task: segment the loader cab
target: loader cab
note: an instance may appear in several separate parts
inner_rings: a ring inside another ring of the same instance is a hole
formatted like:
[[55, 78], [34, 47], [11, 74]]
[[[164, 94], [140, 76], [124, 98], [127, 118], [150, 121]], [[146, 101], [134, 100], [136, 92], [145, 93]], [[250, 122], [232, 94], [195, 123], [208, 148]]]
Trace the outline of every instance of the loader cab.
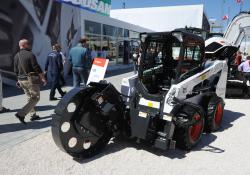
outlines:
[[171, 85], [176, 84], [199, 72], [202, 68], [202, 64], [204, 56], [204, 42], [203, 38], [188, 32], [180, 30], [176, 30], [172, 32], [154, 33], [143, 33], [139, 36], [141, 40], [142, 54], [138, 74], [139, 80], [138, 87], [139, 91], [150, 98], [160, 97], [170, 89]]

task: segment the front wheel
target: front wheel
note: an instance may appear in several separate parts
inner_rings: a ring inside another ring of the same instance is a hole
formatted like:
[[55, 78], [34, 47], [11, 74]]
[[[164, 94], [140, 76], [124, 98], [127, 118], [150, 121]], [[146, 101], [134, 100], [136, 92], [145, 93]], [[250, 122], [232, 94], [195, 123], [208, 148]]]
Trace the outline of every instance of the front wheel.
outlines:
[[206, 124], [206, 132], [213, 132], [219, 130], [221, 126], [223, 115], [224, 107], [224, 103], [222, 99], [218, 97], [216, 97], [211, 99], [208, 105], [207, 119]]
[[179, 123], [176, 125], [176, 129], [174, 133], [174, 138], [176, 141], [177, 147], [181, 148], [179, 149], [189, 150], [195, 146], [199, 141], [201, 138], [203, 132], [205, 120], [203, 114], [193, 109], [190, 109], [184, 108], [183, 111], [178, 114], [180, 116], [185, 116], [184, 120], [182, 120], [186, 122]]

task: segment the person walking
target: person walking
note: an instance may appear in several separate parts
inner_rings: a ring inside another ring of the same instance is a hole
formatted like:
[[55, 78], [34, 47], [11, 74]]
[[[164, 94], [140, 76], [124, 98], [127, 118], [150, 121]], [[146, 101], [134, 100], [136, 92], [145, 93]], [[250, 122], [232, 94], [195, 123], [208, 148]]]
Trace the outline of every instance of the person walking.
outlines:
[[40, 119], [40, 118], [36, 113], [35, 109], [34, 108], [40, 99], [40, 79], [44, 84], [45, 85], [47, 83], [43, 73], [38, 63], [37, 62], [35, 55], [31, 52], [29, 44], [29, 42], [27, 39], [23, 39], [19, 41], [19, 45], [20, 51], [15, 55], [14, 60], [14, 72], [16, 73], [18, 81], [16, 85], [22, 88], [27, 97], [28, 102], [22, 109], [18, 111], [15, 115], [20, 121], [21, 123], [26, 124], [25, 119], [25, 115], [29, 114], [31, 118], [30, 120], [32, 121]]
[[2, 80], [1, 71], [0, 73], [0, 114], [3, 113], [11, 111], [10, 110], [10, 109], [3, 107], [2, 103], [3, 101], [2, 85]]
[[56, 88], [62, 97], [66, 94], [62, 91], [61, 86], [61, 82], [60, 84], [61, 78], [61, 73], [63, 69], [63, 62], [61, 52], [60, 54], [61, 48], [59, 44], [56, 44], [52, 46], [52, 52], [51, 52], [48, 54], [45, 66], [45, 73], [49, 74], [52, 80], [52, 82], [49, 99], [51, 101], [53, 100], [57, 100], [57, 98], [55, 98], [55, 94]]
[[243, 73], [243, 82], [244, 86], [243, 91], [243, 95], [244, 93], [247, 98], [248, 96], [248, 87], [247, 83], [249, 83], [250, 79], [250, 56], [248, 56], [246, 61], [242, 62], [238, 67], [238, 71], [244, 72]]
[[70, 62], [72, 66], [73, 78], [73, 86], [76, 87], [80, 87], [80, 84], [84, 86], [86, 86], [86, 84], [88, 76], [88, 67], [89, 63], [88, 62], [90, 61], [88, 57], [88, 53], [87, 44], [86, 46], [87, 40], [85, 39], [80, 39], [79, 43], [74, 47], [70, 50], [69, 55], [69, 62]]

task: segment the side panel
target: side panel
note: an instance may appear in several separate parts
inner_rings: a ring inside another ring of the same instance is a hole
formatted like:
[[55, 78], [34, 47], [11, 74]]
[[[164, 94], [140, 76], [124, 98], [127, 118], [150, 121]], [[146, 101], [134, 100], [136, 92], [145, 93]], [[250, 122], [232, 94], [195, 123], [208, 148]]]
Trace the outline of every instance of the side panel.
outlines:
[[216, 89], [216, 92], [217, 96], [221, 97], [223, 99], [225, 98], [226, 90], [227, 80], [228, 68], [227, 64], [223, 64], [223, 69], [222, 67], [221, 75], [218, 82]]
[[129, 104], [130, 100], [130, 98], [127, 98], [133, 93], [135, 89], [135, 86], [138, 80], [138, 76], [137, 74], [130, 77], [126, 78], [124, 78], [122, 80], [121, 90], [121, 94], [122, 94], [127, 97], [123, 97], [123, 99], [127, 105]]
[[185, 100], [187, 97], [187, 95], [192, 94], [195, 86], [204, 81], [207, 80], [214, 75], [220, 72], [221, 71], [220, 77], [217, 85], [216, 91], [217, 95], [223, 98], [225, 97], [226, 84], [227, 76], [227, 65], [226, 61], [221, 61], [217, 60], [207, 68], [201, 72], [183, 81], [176, 85], [173, 85], [169, 91], [165, 98], [164, 103], [163, 113], [165, 113], [170, 114], [172, 110], [174, 105], [172, 104], [174, 97], [178, 98], [180, 100]]

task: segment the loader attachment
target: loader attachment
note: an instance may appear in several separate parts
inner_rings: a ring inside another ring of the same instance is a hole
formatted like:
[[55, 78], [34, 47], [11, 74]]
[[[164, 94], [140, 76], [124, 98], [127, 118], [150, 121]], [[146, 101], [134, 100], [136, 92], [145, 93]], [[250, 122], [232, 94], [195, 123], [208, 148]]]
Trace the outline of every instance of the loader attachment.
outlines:
[[88, 88], [82, 89], [74, 89], [67, 94], [59, 103], [55, 110], [55, 115], [53, 115], [52, 124], [52, 135], [55, 142], [62, 150], [77, 158], [83, 158], [90, 157], [100, 152], [106, 145], [114, 134], [119, 133], [122, 126], [121, 122], [123, 121], [123, 103], [120, 95], [114, 87], [113, 85], [105, 83], [90, 83]]

